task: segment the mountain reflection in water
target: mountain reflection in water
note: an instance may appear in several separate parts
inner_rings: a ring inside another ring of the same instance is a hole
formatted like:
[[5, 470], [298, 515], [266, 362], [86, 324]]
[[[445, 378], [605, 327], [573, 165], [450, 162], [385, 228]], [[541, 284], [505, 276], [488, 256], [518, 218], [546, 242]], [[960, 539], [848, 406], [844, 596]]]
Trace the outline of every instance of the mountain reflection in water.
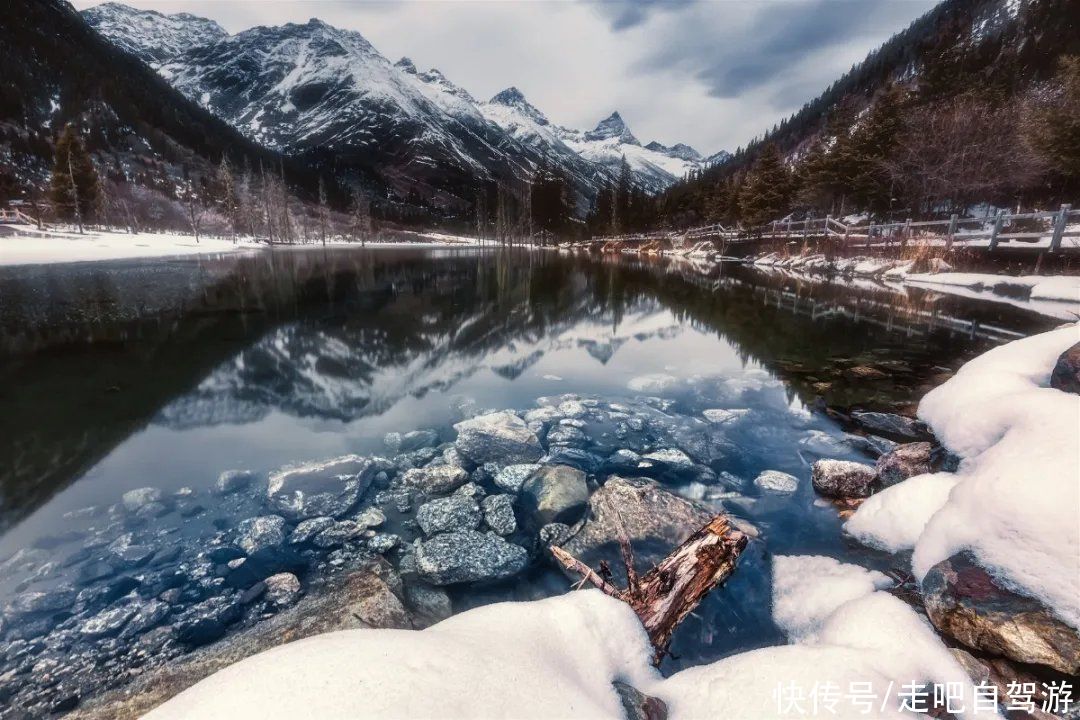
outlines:
[[[831, 403], [894, 407], [908, 405], [958, 363], [986, 345], [1054, 323], [1008, 306], [982, 304], [916, 291], [900, 299], [893, 289], [824, 286], [728, 266], [702, 273], [681, 265], [571, 258], [549, 253], [349, 249], [289, 251], [207, 261], [183, 260], [158, 265], [134, 262], [8, 270], [0, 275], [0, 497], [4, 524], [20, 519], [78, 477], [93, 475], [101, 462], [139, 434], [203, 429], [221, 426], [265, 426], [266, 435], [333, 435], [358, 418], [384, 417], [370, 432], [450, 424], [458, 412], [445, 402], [425, 402], [426, 396], [467, 395], [448, 403], [500, 407], [531, 406], [537, 395], [571, 391], [622, 392], [634, 374], [656, 372], [698, 350], [699, 371], [708, 372], [710, 356], [728, 351], [745, 363], [758, 363], [789, 382], [789, 392], [808, 404], [821, 394]], [[155, 450], [159, 474], [187, 477], [181, 484], [208, 483], [209, 467], [197, 477], [185, 442], [174, 436]], [[375, 435], [334, 443], [278, 442], [299, 460], [327, 450], [378, 451]], [[885, 369], [886, 375], [864, 379], [846, 370], [867, 363]], [[1003, 333], [972, 332], [982, 324]], [[702, 335], [720, 339], [701, 346]]]

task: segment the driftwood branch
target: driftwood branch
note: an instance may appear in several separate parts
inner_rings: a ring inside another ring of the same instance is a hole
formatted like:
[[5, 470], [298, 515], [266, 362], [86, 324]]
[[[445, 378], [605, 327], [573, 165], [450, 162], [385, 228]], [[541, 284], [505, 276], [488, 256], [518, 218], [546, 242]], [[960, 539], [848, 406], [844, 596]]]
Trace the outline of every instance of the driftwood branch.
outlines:
[[726, 580], [735, 569], [738, 557], [747, 544], [747, 536], [731, 527], [726, 516], [717, 515], [644, 575], [639, 577], [633, 567], [633, 553], [621, 521], [615, 514], [623, 560], [627, 563], [628, 588], [624, 590], [618, 588], [562, 548], [553, 545], [549, 548], [556, 560], [565, 568], [581, 575], [583, 579], [607, 594], [628, 603], [643, 623], [654, 649], [653, 663], [658, 666], [667, 653], [673, 632], [682, 620], [698, 605], [708, 592]]

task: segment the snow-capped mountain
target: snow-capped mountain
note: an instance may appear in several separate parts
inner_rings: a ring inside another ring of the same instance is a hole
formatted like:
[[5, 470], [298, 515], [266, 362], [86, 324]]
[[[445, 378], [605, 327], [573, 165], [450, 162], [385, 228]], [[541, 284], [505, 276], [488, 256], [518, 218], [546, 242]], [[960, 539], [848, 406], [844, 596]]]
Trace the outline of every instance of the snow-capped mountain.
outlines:
[[84, 10], [81, 14], [88, 23], [123, 49], [151, 63], [164, 61], [194, 46], [212, 43], [227, 37], [228, 33], [216, 22], [186, 13], [167, 15], [150, 10], [140, 11], [119, 3], [109, 2]]
[[[565, 128], [559, 128], [560, 137], [572, 150], [585, 159], [608, 169], [610, 173], [618, 175], [624, 157], [639, 185], [652, 194], [659, 192], [692, 171], [702, 167], [699, 154], [694, 149], [682, 144], [676, 147], [685, 148], [680, 153], [654, 142], [643, 147], [618, 112], [614, 112], [598, 124], [594, 130], [584, 132]], [[691, 154], [698, 157], [694, 160], [684, 156]]]
[[318, 20], [275, 27], [255, 27], [230, 36], [214, 22], [186, 14], [166, 15], [110, 2], [83, 12], [88, 23], [120, 47], [146, 61], [174, 87], [257, 142], [284, 153], [331, 161], [340, 172], [378, 177], [401, 197], [417, 193], [422, 199], [447, 208], [471, 204], [481, 183], [527, 179], [540, 165], [556, 165], [571, 182], [580, 212], [584, 213], [600, 187], [614, 180], [624, 155], [642, 188], [655, 193], [702, 164], [701, 155], [687, 146], [641, 145], [616, 112], [588, 133], [555, 126], [513, 87], [482, 104], [436, 69], [420, 72], [408, 57], [392, 64], [357, 32], [338, 29]]

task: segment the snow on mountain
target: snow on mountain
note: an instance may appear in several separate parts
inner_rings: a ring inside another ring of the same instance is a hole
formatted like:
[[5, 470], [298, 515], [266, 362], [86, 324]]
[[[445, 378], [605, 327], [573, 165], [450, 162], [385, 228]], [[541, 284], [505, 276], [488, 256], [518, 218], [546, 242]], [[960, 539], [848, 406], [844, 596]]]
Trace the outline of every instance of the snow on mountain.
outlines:
[[[639, 184], [649, 193], [657, 193], [668, 187], [691, 171], [702, 167], [698, 153], [687, 145], [674, 146], [682, 150], [667, 147], [654, 142], [645, 147], [640, 144], [618, 112], [614, 112], [598, 124], [594, 130], [584, 132], [565, 128], [557, 128], [561, 139], [573, 150], [583, 158], [606, 168], [613, 174], [618, 175], [624, 157]], [[688, 154], [698, 155], [698, 159], [689, 159]]]
[[588, 133], [555, 126], [514, 87], [481, 104], [436, 69], [420, 72], [408, 57], [391, 64], [358, 32], [338, 29], [318, 20], [275, 27], [255, 27], [231, 36], [214, 22], [186, 14], [168, 15], [108, 3], [83, 12], [84, 19], [114, 43], [149, 63], [178, 90], [261, 144], [292, 155], [333, 153], [338, 167], [374, 173], [403, 197], [415, 191], [436, 204], [462, 206], [472, 201], [477, 180], [526, 179], [540, 164], [554, 164], [570, 179], [580, 212], [585, 212], [600, 186], [615, 179], [624, 156], [644, 189], [657, 193], [703, 163], [699, 154], [687, 145], [664, 146], [655, 142], [643, 147], [617, 112]]
[[561, 129], [551, 123], [543, 113], [527, 101], [524, 95], [514, 86], [497, 94], [479, 108], [485, 117], [511, 136], [517, 142], [530, 149], [545, 162], [552, 163], [562, 169], [581, 196], [582, 201], [590, 200], [599, 185], [611, 181], [614, 177], [607, 170], [582, 157], [562, 139]]
[[139, 10], [116, 2], [108, 2], [83, 11], [82, 15], [88, 23], [123, 49], [150, 63], [159, 62], [177, 55], [190, 48], [215, 42], [229, 35], [217, 22], [185, 13], [167, 15], [151, 10]]

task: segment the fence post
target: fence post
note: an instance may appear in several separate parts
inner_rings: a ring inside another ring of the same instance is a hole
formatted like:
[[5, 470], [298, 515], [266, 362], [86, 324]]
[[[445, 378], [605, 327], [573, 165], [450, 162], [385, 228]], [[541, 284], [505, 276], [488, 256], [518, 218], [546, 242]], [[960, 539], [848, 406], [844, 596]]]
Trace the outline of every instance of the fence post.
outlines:
[[1063, 204], [1056, 219], [1050, 246], [1050, 252], [1053, 253], [1059, 251], [1063, 238], [1064, 231], [1071, 206], [1070, 204]]
[[958, 214], [953, 213], [950, 218], [949, 228], [948, 228], [946, 249], [951, 251], [958, 223]]
[[988, 252], [995, 250], [998, 244], [998, 237], [1004, 221], [1004, 210], [999, 209], [995, 218], [994, 224], [988, 248]]
[[903, 228], [901, 232], [900, 246], [905, 247], [910, 239], [911, 231], [911, 218], [907, 218], [904, 224]]

